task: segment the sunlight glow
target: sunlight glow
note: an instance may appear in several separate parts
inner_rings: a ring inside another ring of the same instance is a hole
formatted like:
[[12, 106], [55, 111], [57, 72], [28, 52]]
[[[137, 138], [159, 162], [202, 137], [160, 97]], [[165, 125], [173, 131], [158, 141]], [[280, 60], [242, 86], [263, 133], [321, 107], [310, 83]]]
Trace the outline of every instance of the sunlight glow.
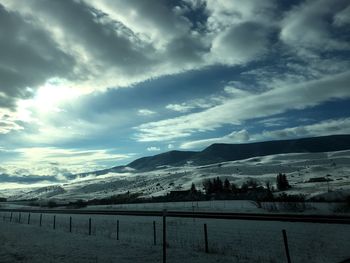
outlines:
[[79, 96], [80, 94], [78, 90], [68, 86], [65, 82], [59, 79], [53, 79], [48, 81], [45, 85], [39, 88], [33, 100], [35, 108], [36, 108], [41, 112], [59, 112], [64, 111], [58, 106], [62, 103], [66, 101], [71, 100]]
[[57, 78], [51, 78], [42, 86], [36, 91], [34, 97], [30, 99], [22, 100], [17, 101], [17, 111], [15, 119], [20, 120], [26, 122], [40, 122], [37, 117], [45, 115], [51, 113], [55, 113], [64, 112], [63, 104], [75, 99], [85, 93], [80, 89], [75, 87], [71, 87], [69, 83], [65, 80]]

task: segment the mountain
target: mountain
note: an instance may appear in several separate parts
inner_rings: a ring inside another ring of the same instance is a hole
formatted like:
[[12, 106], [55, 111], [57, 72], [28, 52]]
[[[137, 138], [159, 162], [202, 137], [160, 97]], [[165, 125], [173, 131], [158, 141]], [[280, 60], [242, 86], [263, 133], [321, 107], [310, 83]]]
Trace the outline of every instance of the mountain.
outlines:
[[199, 152], [177, 151], [172, 151], [148, 157], [144, 157], [136, 160], [126, 165], [137, 170], [150, 170], [154, 169], [158, 166], [162, 166], [166, 165], [173, 166], [179, 166], [187, 163], [191, 163], [195, 165], [203, 165], [216, 163], [220, 162], [240, 160], [260, 156], [288, 153], [311, 153], [337, 151], [350, 149], [350, 135], [330, 135], [332, 136], [327, 136], [307, 138], [286, 140], [281, 140], [260, 142], [239, 144], [213, 144]]
[[199, 152], [189, 151], [178, 151], [174, 150], [153, 156], [145, 157], [140, 158], [128, 164], [127, 166], [138, 170], [145, 169], [149, 170], [150, 169], [156, 169], [157, 167], [164, 166], [177, 166], [177, 165], [186, 163], [187, 161], [188, 160], [195, 156]]
[[111, 172], [124, 172], [131, 168], [140, 171], [148, 171], [167, 166], [180, 166], [189, 163], [196, 165], [204, 165], [228, 161], [242, 160], [253, 157], [287, 153], [312, 153], [338, 151], [346, 150], [350, 149], [350, 135], [332, 135], [326, 136], [306, 138], [285, 140], [280, 140], [238, 144], [225, 144], [219, 143], [213, 144], [199, 152], [191, 151], [171, 151], [151, 156], [140, 158], [124, 166], [118, 166], [108, 169], [76, 175], [82, 177], [86, 176], [90, 174], [101, 175]]
[[288, 153], [312, 153], [323, 152], [338, 151], [350, 149], [350, 135], [334, 135], [332, 136], [327, 136], [307, 138], [287, 140], [281, 140], [261, 142], [241, 144], [213, 144], [195, 155], [191, 160], [197, 165], [201, 164], [201, 165], [220, 162], [240, 160], [260, 156]]

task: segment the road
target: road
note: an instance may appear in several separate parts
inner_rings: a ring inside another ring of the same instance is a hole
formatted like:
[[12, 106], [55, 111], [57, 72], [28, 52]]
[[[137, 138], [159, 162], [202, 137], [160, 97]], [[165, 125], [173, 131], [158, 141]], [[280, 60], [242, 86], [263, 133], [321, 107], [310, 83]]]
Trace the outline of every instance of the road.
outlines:
[[328, 215], [315, 215], [293, 214], [280, 214], [244, 213], [200, 212], [196, 212], [164, 211], [143, 211], [121, 210], [99, 210], [77, 209], [0, 209], [0, 212], [11, 212], [34, 213], [69, 214], [102, 215], [119, 215], [160, 217], [165, 215], [168, 217], [195, 218], [225, 219], [242, 220], [269, 221], [294, 222], [315, 223], [338, 224], [350, 224], [350, 216]]

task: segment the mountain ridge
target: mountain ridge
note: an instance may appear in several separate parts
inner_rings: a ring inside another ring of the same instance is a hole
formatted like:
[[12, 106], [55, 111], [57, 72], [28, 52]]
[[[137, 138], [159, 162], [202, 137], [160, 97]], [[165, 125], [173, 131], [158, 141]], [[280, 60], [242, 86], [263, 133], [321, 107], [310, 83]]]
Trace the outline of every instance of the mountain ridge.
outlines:
[[325, 152], [346, 150], [350, 149], [350, 135], [344, 134], [342, 135], [333, 135], [313, 137], [293, 139], [279, 140], [234, 144], [218, 143], [212, 144], [201, 151], [185, 151], [175, 150], [166, 152], [151, 156], [147, 156], [139, 158], [127, 164], [93, 172], [83, 173], [74, 175], [82, 177], [92, 174], [101, 175], [113, 172], [123, 172], [130, 171], [130, 168], [139, 171], [148, 171], [156, 169], [160, 167], [169, 166], [179, 166], [187, 164], [204, 165], [228, 161], [241, 160], [261, 156], [265, 156], [274, 154], [293, 153], [308, 153]]

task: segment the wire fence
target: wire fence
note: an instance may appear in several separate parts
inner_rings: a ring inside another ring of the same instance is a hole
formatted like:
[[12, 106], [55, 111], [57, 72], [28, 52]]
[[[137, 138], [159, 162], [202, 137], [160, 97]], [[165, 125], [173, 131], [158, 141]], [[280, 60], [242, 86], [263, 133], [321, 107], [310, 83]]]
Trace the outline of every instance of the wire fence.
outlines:
[[[173, 262], [172, 249], [189, 250], [198, 252], [205, 258], [206, 253], [221, 255], [232, 260], [231, 262], [298, 262], [337, 263], [350, 258], [350, 225], [310, 223], [243, 220], [166, 217], [166, 236], [167, 262]], [[81, 215], [16, 212], [0, 212], [0, 218], [5, 223], [29, 224], [37, 226], [38, 230], [53, 231], [107, 238], [112, 240], [142, 244], [146, 246], [152, 246], [163, 247], [163, 222], [161, 217], [144, 216], [112, 215]], [[288, 261], [285, 241], [282, 234], [282, 230], [286, 230], [288, 250], [290, 257], [290, 261]]]

